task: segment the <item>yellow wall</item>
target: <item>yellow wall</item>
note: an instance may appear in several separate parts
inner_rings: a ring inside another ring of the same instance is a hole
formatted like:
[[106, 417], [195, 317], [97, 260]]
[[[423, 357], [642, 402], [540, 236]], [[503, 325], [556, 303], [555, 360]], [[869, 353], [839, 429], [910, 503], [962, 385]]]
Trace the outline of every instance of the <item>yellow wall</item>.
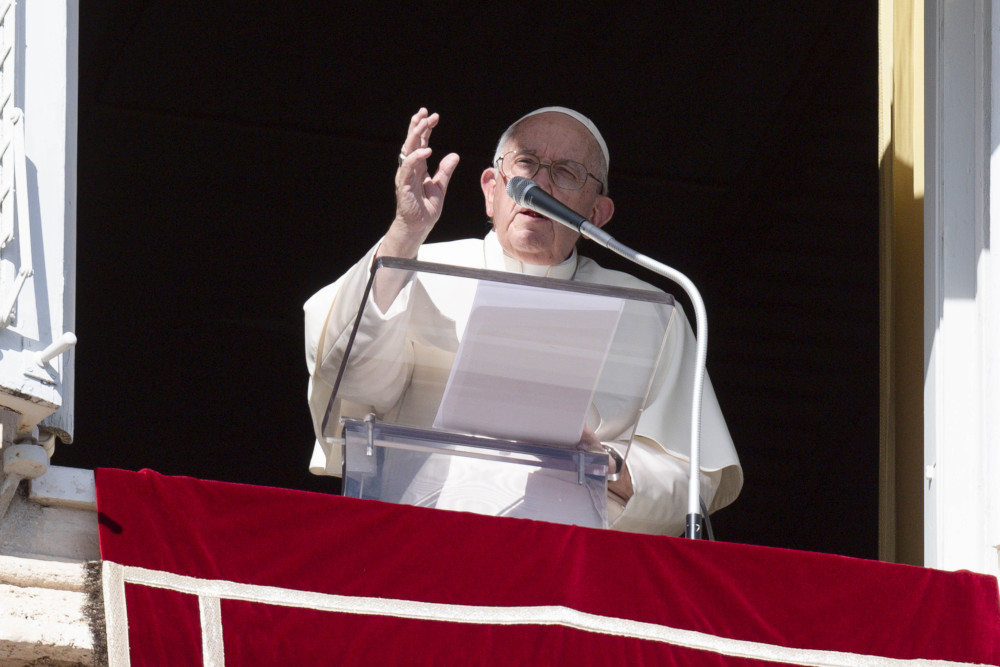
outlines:
[[880, 398], [881, 432], [880, 511], [880, 559], [897, 562], [923, 565], [923, 206], [924, 190], [923, 5], [921, 0], [880, 0], [879, 67], [880, 249], [881, 341]]

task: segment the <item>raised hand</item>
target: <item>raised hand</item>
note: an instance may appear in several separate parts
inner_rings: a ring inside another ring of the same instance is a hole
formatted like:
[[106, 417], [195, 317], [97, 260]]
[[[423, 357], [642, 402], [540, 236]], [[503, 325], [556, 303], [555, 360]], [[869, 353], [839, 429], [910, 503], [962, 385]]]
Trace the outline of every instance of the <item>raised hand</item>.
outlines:
[[432, 132], [440, 120], [438, 113], [429, 114], [426, 108], [421, 108], [411, 119], [407, 135], [402, 147], [395, 179], [396, 201], [396, 216], [378, 251], [379, 256], [415, 257], [419, 247], [424, 241], [441, 215], [448, 184], [459, 161], [459, 156], [453, 152], [440, 160], [436, 172], [431, 176], [428, 165], [428, 160], [432, 153], [429, 143]]

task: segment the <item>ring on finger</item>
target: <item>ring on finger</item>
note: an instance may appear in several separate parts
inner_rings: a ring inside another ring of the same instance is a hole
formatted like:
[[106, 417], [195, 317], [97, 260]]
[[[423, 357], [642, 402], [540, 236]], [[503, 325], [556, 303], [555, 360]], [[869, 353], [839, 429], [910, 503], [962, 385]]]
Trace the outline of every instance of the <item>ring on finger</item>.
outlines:
[[405, 161], [406, 155], [402, 152], [401, 151], [398, 157], [398, 166], [402, 166], [404, 159]]

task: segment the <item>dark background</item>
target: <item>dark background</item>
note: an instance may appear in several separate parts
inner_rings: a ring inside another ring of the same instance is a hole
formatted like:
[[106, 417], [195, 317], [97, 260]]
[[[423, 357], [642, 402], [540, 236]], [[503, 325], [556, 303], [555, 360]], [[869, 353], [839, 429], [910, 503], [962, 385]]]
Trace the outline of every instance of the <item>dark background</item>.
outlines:
[[[746, 483], [737, 503], [712, 517], [718, 539], [870, 557], [877, 555], [878, 356], [877, 2], [666, 3], [654, 10], [610, 1], [560, 4], [378, 3], [335, 8], [332, 3], [182, 3], [153, 0], [84, 3], [80, 11], [77, 325], [75, 443], [57, 448], [56, 465], [137, 469], [256, 484], [334, 491], [337, 483], [306, 472], [313, 439], [307, 407], [301, 305], [313, 292], [334, 279], [378, 239], [393, 215], [394, 164], [410, 115], [423, 105], [443, 116], [432, 142], [438, 157], [454, 150], [463, 156], [433, 241], [482, 234], [487, 230], [478, 180], [502, 129], [530, 109], [557, 103], [583, 111], [601, 128], [611, 151], [610, 185], [617, 212], [609, 230], [616, 238], [686, 273], [702, 291], [709, 318], [709, 370], [744, 466]], [[679, 296], [679, 289], [597, 247], [584, 250], [604, 265], [627, 269]]]

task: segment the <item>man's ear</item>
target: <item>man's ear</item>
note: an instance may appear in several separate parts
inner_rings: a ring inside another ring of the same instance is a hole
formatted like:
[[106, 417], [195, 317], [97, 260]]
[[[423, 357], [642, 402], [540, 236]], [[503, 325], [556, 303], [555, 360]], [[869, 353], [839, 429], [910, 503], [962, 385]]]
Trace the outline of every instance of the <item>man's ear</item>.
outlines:
[[600, 229], [609, 222], [614, 212], [614, 203], [609, 197], [600, 195], [595, 202], [592, 210], [590, 222]]
[[487, 217], [492, 218], [494, 214], [493, 209], [493, 202], [496, 188], [498, 184], [498, 177], [495, 169], [491, 168], [486, 168], [481, 175], [481, 187], [483, 192], [485, 203]]

